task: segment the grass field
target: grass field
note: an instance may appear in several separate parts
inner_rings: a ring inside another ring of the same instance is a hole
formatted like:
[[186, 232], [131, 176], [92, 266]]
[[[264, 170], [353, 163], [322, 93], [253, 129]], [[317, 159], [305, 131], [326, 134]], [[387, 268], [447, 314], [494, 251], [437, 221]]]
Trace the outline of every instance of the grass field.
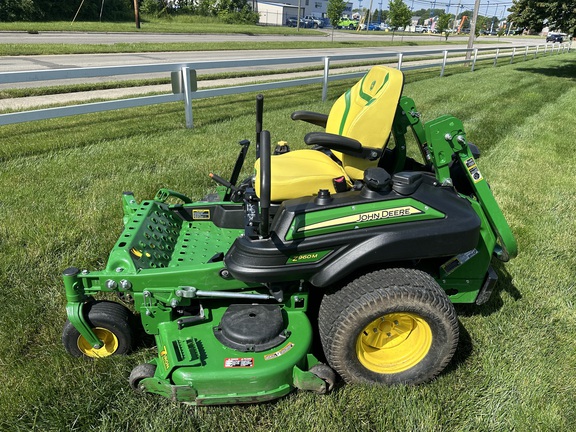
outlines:
[[[520, 255], [508, 264], [496, 266], [500, 281], [490, 301], [481, 307], [457, 307], [462, 328], [460, 344], [454, 360], [436, 381], [422, 386], [388, 388], [341, 384], [328, 396], [297, 392], [272, 403], [242, 406], [199, 408], [174, 403], [159, 397], [137, 394], [129, 389], [127, 379], [132, 367], [156, 355], [155, 347], [143, 346], [127, 357], [83, 361], [67, 356], [60, 342], [66, 302], [59, 274], [69, 265], [91, 269], [101, 268], [122, 227], [121, 192], [132, 189], [137, 199], [150, 198], [164, 185], [198, 199], [213, 186], [207, 174], [211, 171], [227, 176], [232, 168], [239, 139], [254, 137], [253, 95], [195, 101], [195, 130], [185, 130], [182, 104], [173, 104], [2, 127], [0, 138], [0, 359], [4, 381], [0, 387], [0, 431], [225, 431], [236, 430], [335, 431], [567, 431], [576, 429], [576, 289], [574, 169], [576, 159], [573, 143], [576, 136], [576, 53], [540, 58], [497, 69], [481, 65], [476, 72], [422, 80], [409, 77], [403, 93], [414, 98], [425, 122], [447, 112], [463, 119], [469, 138], [484, 152], [478, 163], [518, 238]], [[318, 86], [266, 93], [264, 127], [270, 130], [273, 140], [286, 139], [296, 148], [311, 128], [288, 119], [295, 108], [326, 112], [346, 85], [331, 86], [329, 103], [323, 104]]]

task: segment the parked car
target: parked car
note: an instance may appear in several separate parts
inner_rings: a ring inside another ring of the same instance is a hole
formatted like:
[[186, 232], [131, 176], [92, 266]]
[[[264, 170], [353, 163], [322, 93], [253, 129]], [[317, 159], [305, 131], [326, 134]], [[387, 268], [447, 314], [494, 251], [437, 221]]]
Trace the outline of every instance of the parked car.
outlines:
[[550, 33], [546, 38], [546, 42], [559, 43], [563, 43], [563, 36], [560, 34], [554, 33]]
[[390, 29], [389, 25], [385, 23], [380, 23], [379, 25], [381, 30], [385, 31], [389, 31]]
[[[304, 18], [300, 18], [300, 28], [314, 28], [315, 23], [311, 20], [305, 20]], [[292, 17], [288, 17], [286, 20], [286, 25], [290, 27], [297, 27], [298, 19], [297, 17], [293, 16]]]
[[427, 33], [429, 31], [429, 27], [428, 26], [416, 25], [414, 31], [418, 33]]
[[347, 29], [354, 30], [358, 27], [359, 23], [357, 20], [355, 20], [348, 18], [341, 18], [339, 22], [337, 27], [343, 29]]
[[372, 23], [366, 24], [364, 23], [360, 25], [361, 30], [365, 30], [368, 29], [368, 31], [380, 31], [381, 29], [379, 24]]
[[297, 26], [298, 18], [294, 16], [290, 16], [292, 17], [287, 17], [286, 21], [286, 25], [290, 27], [295, 27]]
[[324, 23], [322, 19], [314, 17], [315, 16], [305, 16], [303, 19], [306, 21], [312, 21], [312, 27], [315, 28], [322, 28], [324, 27]]

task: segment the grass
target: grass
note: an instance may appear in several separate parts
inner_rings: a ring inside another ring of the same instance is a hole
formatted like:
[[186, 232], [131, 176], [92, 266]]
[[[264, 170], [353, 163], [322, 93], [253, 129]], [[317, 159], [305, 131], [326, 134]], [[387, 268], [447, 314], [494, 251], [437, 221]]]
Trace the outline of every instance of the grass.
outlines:
[[[4, 380], [0, 393], [0, 430], [21, 431], [259, 430], [317, 431], [350, 430], [519, 431], [574, 430], [576, 426], [576, 351], [573, 340], [576, 333], [576, 267], [573, 217], [576, 207], [573, 196], [575, 156], [571, 140], [576, 135], [573, 108], [576, 104], [576, 54], [540, 58], [496, 69], [480, 65], [476, 73], [417, 80], [409, 74], [404, 93], [414, 98], [425, 122], [447, 112], [463, 119], [468, 137], [484, 151], [479, 163], [519, 241], [520, 256], [496, 269], [501, 279], [489, 303], [481, 307], [457, 307], [462, 326], [460, 343], [455, 359], [436, 381], [423, 386], [388, 388], [341, 384], [327, 397], [299, 391], [272, 403], [225, 407], [199, 408], [174, 403], [158, 397], [133, 393], [126, 380], [132, 367], [156, 355], [153, 347], [143, 347], [127, 357], [85, 361], [68, 357], [58, 340], [65, 317], [65, 299], [59, 273], [70, 264], [89, 269], [102, 267], [121, 227], [121, 191], [133, 190], [138, 199], [149, 198], [163, 185], [199, 198], [213, 186], [206, 174], [212, 170], [225, 176], [231, 171], [239, 139], [253, 138], [253, 95], [195, 101], [195, 130], [185, 130], [182, 104], [171, 104], [2, 127], [0, 139], [0, 250], [0, 358]], [[275, 139], [286, 139], [296, 148], [310, 127], [288, 120], [294, 108], [327, 112], [331, 103], [320, 104], [321, 88], [311, 87], [266, 93], [264, 125]], [[333, 101], [348, 84], [331, 86], [329, 98]]]

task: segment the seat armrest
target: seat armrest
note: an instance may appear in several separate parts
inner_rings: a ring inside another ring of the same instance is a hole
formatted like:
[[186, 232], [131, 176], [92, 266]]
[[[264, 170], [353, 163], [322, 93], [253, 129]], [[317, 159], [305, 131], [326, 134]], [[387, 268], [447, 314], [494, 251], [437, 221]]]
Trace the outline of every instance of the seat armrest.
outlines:
[[328, 120], [328, 115], [320, 113], [308, 111], [304, 111], [300, 110], [301, 111], [296, 111], [291, 114], [291, 120], [301, 120], [321, 127], [325, 128]]
[[363, 148], [360, 142], [352, 138], [324, 132], [311, 132], [305, 136], [304, 140], [307, 145], [318, 145], [333, 150], [340, 151], [340, 152], [354, 156], [361, 156]]
[[304, 140], [307, 145], [316, 145], [343, 153], [352, 156], [370, 160], [378, 160], [382, 154], [382, 150], [363, 147], [361, 143], [357, 140], [349, 137], [323, 132], [310, 132], [305, 136]]

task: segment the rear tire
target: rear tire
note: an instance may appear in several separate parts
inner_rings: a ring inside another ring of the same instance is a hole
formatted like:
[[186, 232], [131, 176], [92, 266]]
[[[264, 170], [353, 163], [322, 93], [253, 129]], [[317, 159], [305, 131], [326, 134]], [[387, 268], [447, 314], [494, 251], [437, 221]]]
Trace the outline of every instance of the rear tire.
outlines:
[[88, 324], [103, 343], [102, 348], [94, 348], [88, 342], [68, 320], [67, 320], [62, 333], [62, 341], [67, 352], [73, 356], [78, 357], [98, 358], [107, 357], [113, 355], [120, 355], [127, 354], [133, 346], [133, 330], [131, 325], [132, 315], [130, 311], [124, 306], [118, 303], [107, 301], [100, 301], [98, 302], [89, 303], [84, 306], [84, 315]]
[[453, 356], [458, 342], [458, 320], [453, 306], [448, 297], [431, 276], [418, 270], [402, 269], [386, 269], [363, 275], [341, 288], [324, 296], [319, 313], [319, 330], [324, 351], [329, 364], [349, 383], [358, 382], [384, 384], [417, 384], [432, 380], [445, 368]]

